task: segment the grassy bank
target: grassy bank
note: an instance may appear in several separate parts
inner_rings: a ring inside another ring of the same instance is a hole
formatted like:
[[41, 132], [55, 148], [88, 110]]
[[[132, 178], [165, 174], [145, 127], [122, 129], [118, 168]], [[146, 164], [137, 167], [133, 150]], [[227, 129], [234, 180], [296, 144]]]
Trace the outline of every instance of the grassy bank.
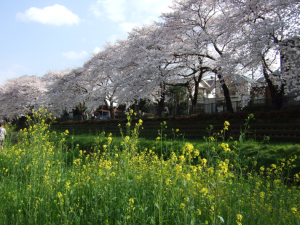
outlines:
[[[123, 138], [115, 138], [108, 134], [95, 137], [89, 148], [84, 151], [76, 142], [78, 137], [72, 137], [68, 132], [58, 133], [48, 131], [50, 126], [44, 123], [46, 117], [36, 115], [39, 122], [20, 132], [20, 140], [16, 143], [6, 143], [4, 152], [0, 154], [1, 171], [0, 188], [0, 223], [7, 224], [300, 224], [299, 208], [300, 202], [298, 183], [299, 175], [294, 173], [293, 180], [286, 180], [299, 159], [294, 155], [278, 159], [278, 163], [272, 163], [265, 166], [259, 165], [260, 149], [268, 151], [270, 144], [244, 142], [243, 135], [239, 141], [233, 140], [229, 142], [222, 141], [222, 134], [208, 134], [204, 142], [192, 143], [181, 138], [165, 141], [164, 134], [167, 124], [163, 122], [157, 138], [151, 142], [145, 139], [141, 141], [138, 136], [142, 124], [140, 120], [133, 130], [124, 132]], [[228, 128], [229, 124], [225, 122], [223, 132]], [[297, 152], [296, 148], [288, 151]], [[68, 149], [69, 142], [73, 148]], [[250, 154], [244, 156], [243, 151]]]
[[[291, 175], [300, 172], [300, 148], [300, 144], [293, 144], [286, 142], [281, 142], [279, 143], [271, 140], [266, 142], [256, 141], [252, 139], [244, 141], [242, 145], [239, 146], [239, 157], [249, 160], [250, 159], [256, 158], [257, 163], [257, 167], [280, 163], [281, 159], [294, 157], [296, 154], [299, 158], [296, 159], [295, 166], [291, 172]], [[172, 138], [163, 138], [162, 147], [159, 141], [152, 138], [140, 138], [136, 147], [139, 153], [144, 151], [144, 149], [152, 149], [160, 157], [161, 147], [165, 159], [169, 158], [172, 152], [179, 153], [185, 144], [187, 142], [191, 143], [195, 149], [199, 149], [201, 158], [206, 158], [207, 141], [204, 138], [196, 140], [190, 140], [181, 135], [180, 131], [175, 132]], [[109, 134], [102, 133], [98, 135], [84, 134], [73, 135], [71, 134], [66, 137], [65, 143], [69, 149], [73, 149], [76, 146], [78, 146], [76, 155], [78, 155], [80, 149], [89, 153], [94, 151], [95, 140], [98, 139], [104, 143], [106, 142]], [[111, 145], [119, 149], [122, 147], [123, 138], [119, 136], [113, 138]], [[223, 138], [219, 137], [212, 142], [210, 147], [216, 147], [223, 142]], [[233, 146], [236, 140], [231, 139], [225, 142], [232, 146]]]

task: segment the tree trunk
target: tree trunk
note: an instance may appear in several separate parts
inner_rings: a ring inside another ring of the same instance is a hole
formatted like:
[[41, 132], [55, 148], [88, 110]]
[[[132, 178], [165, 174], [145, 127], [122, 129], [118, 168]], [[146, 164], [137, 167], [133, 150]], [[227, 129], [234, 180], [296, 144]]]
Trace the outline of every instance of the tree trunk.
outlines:
[[162, 117], [162, 113], [164, 109], [165, 96], [166, 92], [166, 86], [163, 82], [163, 84], [161, 84], [161, 97], [158, 101], [158, 116], [161, 117]]
[[176, 104], [178, 108], [180, 105], [180, 94], [178, 93], [176, 97]]
[[192, 91], [189, 87], [188, 90], [189, 88], [189, 94], [192, 104], [192, 110], [191, 110], [192, 112], [190, 113], [194, 114], [197, 113], [197, 103], [198, 97], [199, 87], [199, 83], [200, 82], [196, 81], [194, 83], [194, 92], [192, 95]]
[[110, 118], [113, 119], [115, 119], [115, 116], [114, 109], [112, 101], [110, 101], [106, 99], [104, 101], [106, 105], [109, 110], [110, 114]]
[[203, 76], [203, 74], [207, 71], [205, 71], [202, 69], [201, 68], [200, 73], [197, 80], [196, 79], [195, 77], [194, 80], [194, 85], [195, 87], [194, 91], [194, 95], [191, 99], [192, 103], [192, 114], [198, 113], [197, 112], [197, 105], [199, 90], [199, 84]]
[[115, 117], [114, 108], [112, 104], [109, 109], [111, 115], [111, 119], [115, 119]]
[[80, 102], [77, 107], [78, 111], [80, 115], [81, 120], [84, 120], [83, 115], [83, 114], [85, 107], [85, 102], [82, 103]]
[[220, 81], [223, 91], [226, 103], [226, 107], [228, 112], [233, 112], [233, 109], [231, 100], [229, 90], [226, 84], [224, 79], [222, 79], [223, 77], [219, 74], [217, 74], [218, 77]]
[[[137, 116], [139, 115], [138, 112], [138, 105], [137, 107], [138, 102], [136, 98], [134, 101], [133, 107], [134, 111], [135, 114], [133, 114], [133, 118], [135, 119], [139, 117]], [[137, 115], [135, 115], [136, 113]]]
[[158, 116], [161, 117], [162, 117], [162, 113], [164, 108], [163, 109], [164, 105], [164, 100], [166, 99], [162, 98], [158, 101]]
[[274, 105], [276, 101], [276, 97], [277, 91], [276, 93], [276, 88], [273, 84], [272, 80], [270, 78], [265, 66], [264, 65], [263, 63], [263, 74], [268, 85], [272, 101], [272, 102]]

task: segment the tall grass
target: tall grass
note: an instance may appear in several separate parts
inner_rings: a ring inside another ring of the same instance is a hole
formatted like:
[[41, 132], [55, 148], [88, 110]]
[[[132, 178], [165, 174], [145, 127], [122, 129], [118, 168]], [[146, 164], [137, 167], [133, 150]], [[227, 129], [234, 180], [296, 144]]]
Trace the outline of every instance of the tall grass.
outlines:
[[190, 142], [184, 142], [181, 149], [166, 146], [163, 132], [168, 124], [162, 122], [160, 132], [152, 147], [145, 147], [141, 152], [138, 135], [142, 125], [142, 121], [135, 125], [133, 131], [129, 130], [132, 112], [128, 116], [128, 128], [119, 145], [114, 142], [114, 137], [101, 135], [97, 137], [89, 153], [80, 150], [76, 145], [68, 150], [65, 142], [69, 132], [59, 134], [49, 131], [49, 125], [45, 122], [48, 118], [41, 109], [28, 129], [21, 130], [20, 140], [17, 144], [6, 143], [5, 149], [0, 155], [1, 172], [0, 181], [0, 223], [5, 224], [300, 224], [299, 210], [300, 198], [298, 185], [299, 175], [295, 174], [292, 181], [287, 179], [297, 157], [293, 156], [282, 160], [277, 164], [257, 167], [258, 154], [248, 158], [241, 157], [242, 142], [218, 142], [228, 127], [228, 123], [224, 123], [224, 130], [218, 134], [211, 134], [206, 137], [205, 148], [197, 149]]

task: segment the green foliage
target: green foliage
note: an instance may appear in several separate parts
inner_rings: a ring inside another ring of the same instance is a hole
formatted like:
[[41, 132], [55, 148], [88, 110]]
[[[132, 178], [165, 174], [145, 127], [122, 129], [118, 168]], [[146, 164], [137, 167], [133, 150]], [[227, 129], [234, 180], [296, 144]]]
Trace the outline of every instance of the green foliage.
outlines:
[[[283, 148], [270, 148], [268, 143], [263, 145], [249, 140], [241, 142], [232, 140], [224, 141], [222, 132], [212, 134], [210, 126], [204, 141], [194, 144], [185, 140], [178, 129], [172, 130], [173, 136], [167, 139], [164, 133], [168, 128], [168, 122], [162, 122], [155, 141], [140, 139], [139, 134], [143, 121], [132, 124], [133, 111], [127, 113], [128, 119], [126, 133], [119, 139], [110, 134], [102, 133], [94, 137], [70, 134], [66, 131], [62, 133], [50, 132], [49, 125], [45, 123], [46, 117], [36, 114], [35, 121], [26, 129], [21, 130], [22, 140], [14, 144], [7, 141], [0, 155], [0, 202], [0, 219], [3, 224], [170, 224], [248, 224], [299, 224], [299, 173], [291, 176], [291, 172], [299, 163], [299, 146]], [[263, 165], [260, 159], [268, 152], [272, 154], [282, 154], [278, 161], [265, 160]], [[83, 150], [80, 144], [85, 142], [89, 149]], [[231, 125], [226, 120], [223, 131]]]

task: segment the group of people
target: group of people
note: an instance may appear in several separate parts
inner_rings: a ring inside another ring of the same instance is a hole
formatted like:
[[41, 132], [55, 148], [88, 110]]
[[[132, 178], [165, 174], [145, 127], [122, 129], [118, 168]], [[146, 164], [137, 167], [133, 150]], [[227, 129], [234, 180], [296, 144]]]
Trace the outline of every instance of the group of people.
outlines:
[[[110, 114], [108, 112], [100, 113], [95, 112], [98, 114], [96, 115], [92, 112], [90, 115], [92, 120], [97, 119], [97, 118], [101, 120], [102, 119], [108, 119], [110, 118]], [[83, 112], [82, 117], [83, 115], [83, 120], [88, 120], [89, 116], [87, 112]]]
[[82, 114], [83, 120], [88, 120], [88, 113], [84, 112]]

